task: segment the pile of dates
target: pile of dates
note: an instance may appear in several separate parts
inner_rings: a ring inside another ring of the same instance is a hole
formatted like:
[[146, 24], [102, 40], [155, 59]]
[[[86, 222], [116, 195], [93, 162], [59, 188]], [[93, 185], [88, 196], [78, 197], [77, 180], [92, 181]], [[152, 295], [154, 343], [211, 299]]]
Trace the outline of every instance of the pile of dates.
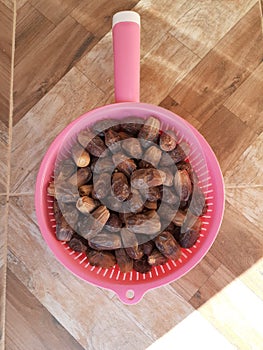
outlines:
[[202, 222], [200, 217], [206, 212], [205, 196], [198, 186], [198, 179], [187, 159], [190, 149], [186, 142], [179, 142], [175, 132], [171, 130], [160, 130], [160, 122], [156, 117], [150, 116], [148, 118], [130, 117], [119, 120], [110, 119], [98, 121], [91, 128], [80, 131], [75, 142], [70, 150], [71, 155], [67, 158], [56, 162], [54, 181], [49, 184], [47, 194], [54, 197], [54, 212], [56, 223], [56, 239], [64, 241], [75, 251], [87, 254], [90, 264], [104, 268], [111, 268], [117, 263], [121, 271], [125, 273], [134, 270], [141, 273], [148, 273], [153, 266], [162, 265], [170, 259], [177, 260], [180, 256], [182, 248], [191, 248], [199, 238]]

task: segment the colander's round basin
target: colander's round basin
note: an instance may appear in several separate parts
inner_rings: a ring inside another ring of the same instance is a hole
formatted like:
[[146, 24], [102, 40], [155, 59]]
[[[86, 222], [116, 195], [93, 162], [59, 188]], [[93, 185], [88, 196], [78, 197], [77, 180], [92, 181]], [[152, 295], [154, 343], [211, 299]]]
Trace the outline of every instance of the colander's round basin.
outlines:
[[[51, 145], [42, 161], [36, 181], [35, 202], [37, 218], [41, 232], [46, 242], [58, 260], [70, 271], [82, 279], [94, 285], [114, 291], [124, 303], [130, 304], [138, 302], [148, 290], [167, 284], [181, 277], [195, 266], [207, 252], [215, 239], [221, 224], [224, 208], [224, 188], [222, 176], [218, 162], [213, 152], [208, 144], [198, 131], [180, 117], [162, 108], [148, 104], [130, 102], [132, 103], [118, 103], [99, 108], [84, 114], [69, 125], [60, 133]], [[65, 242], [58, 241], [55, 236], [56, 225], [53, 210], [53, 198], [47, 195], [47, 188], [54, 176], [54, 168], [61, 145], [66, 146], [70, 144], [69, 140], [81, 130], [90, 126], [99, 120], [110, 118], [119, 119], [130, 116], [136, 116], [146, 118], [151, 115], [156, 116], [161, 122], [161, 129], [173, 128], [181, 138], [190, 144], [191, 149], [189, 160], [199, 179], [199, 185], [205, 194], [208, 207], [207, 213], [202, 218], [201, 234], [195, 245], [189, 249], [182, 249], [182, 257], [176, 261], [169, 260], [166, 264], [157, 267], [153, 267], [152, 271], [146, 274], [140, 274], [134, 271], [127, 273], [121, 273], [117, 265], [110, 269], [99, 268], [90, 265], [85, 254], [72, 251]]]

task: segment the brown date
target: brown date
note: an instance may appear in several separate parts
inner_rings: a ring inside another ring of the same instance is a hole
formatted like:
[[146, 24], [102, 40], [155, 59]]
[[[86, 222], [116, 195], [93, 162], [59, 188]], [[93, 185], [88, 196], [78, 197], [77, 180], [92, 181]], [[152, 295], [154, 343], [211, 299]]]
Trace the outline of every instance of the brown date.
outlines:
[[119, 171], [123, 173], [127, 176], [129, 177], [134, 171], [137, 167], [134, 161], [125, 155], [121, 153], [117, 153], [113, 155], [112, 159], [114, 164]]
[[117, 263], [119, 266], [121, 272], [126, 273], [132, 271], [133, 267], [133, 259], [127, 254], [125, 249], [121, 248], [115, 250], [115, 254], [117, 262]]
[[132, 173], [131, 178], [131, 184], [134, 188], [139, 189], [146, 189], [149, 187], [155, 187], [163, 184], [165, 177], [166, 177], [164, 173], [156, 169], [152, 168], [147, 168], [149, 169], [142, 169], [136, 170]]
[[96, 157], [103, 157], [107, 156], [106, 147], [103, 141], [99, 136], [95, 134], [90, 130], [86, 129], [87, 130], [82, 130], [78, 135], [78, 142], [91, 154]]
[[77, 187], [79, 187], [88, 183], [92, 177], [92, 173], [90, 167], [89, 167], [78, 168], [77, 172], [72, 175], [71, 176], [67, 181], [71, 184]]
[[152, 252], [155, 247], [155, 245], [153, 241], [151, 240], [149, 241], [148, 241], [142, 244], [143, 252], [145, 255], [149, 256]]
[[111, 232], [119, 232], [122, 226], [122, 223], [118, 215], [114, 213], [111, 213], [109, 218], [105, 225], [105, 229], [106, 229]]
[[93, 160], [91, 164], [91, 168], [92, 172], [99, 174], [108, 172], [111, 173], [115, 167], [111, 158], [111, 157], [108, 156], [99, 161], [99, 158], [93, 158]]
[[111, 179], [111, 175], [108, 173], [100, 173], [94, 180], [94, 184], [93, 184], [97, 199], [101, 199], [106, 197], [110, 191]]
[[158, 165], [162, 155], [162, 152], [158, 146], [150, 146], [145, 152], [143, 156], [143, 160], [151, 164], [156, 168]]
[[175, 149], [167, 153], [173, 159], [174, 163], [177, 163], [182, 161], [186, 159], [186, 158], [189, 153], [190, 149], [187, 143], [183, 142], [179, 144], [178, 144]]
[[152, 202], [148, 200], [144, 203], [145, 208], [152, 210], [157, 210], [157, 206], [158, 208], [157, 200], [156, 202]]
[[161, 228], [161, 224], [160, 219], [158, 215], [155, 210], [151, 210], [144, 213], [134, 214], [131, 215], [125, 220], [127, 228], [133, 232], [138, 234], [142, 234], [151, 235], [159, 232]]
[[63, 181], [69, 178], [77, 169], [77, 167], [75, 163], [71, 158], [67, 158], [67, 159], [62, 160], [58, 167], [55, 171], [55, 177], [56, 181]]
[[96, 266], [104, 268], [109, 268], [113, 267], [116, 263], [116, 259], [114, 255], [111, 253], [107, 251], [101, 251], [91, 250], [87, 252], [87, 254], [89, 261], [92, 266]]
[[112, 191], [113, 193], [116, 198], [121, 201], [125, 201], [129, 196], [130, 194], [130, 190], [127, 178], [126, 177], [123, 173], [119, 173], [118, 171], [118, 173], [114, 173], [112, 177], [112, 187], [111, 185]]
[[83, 237], [74, 237], [73, 235], [73, 237], [69, 242], [68, 244], [71, 249], [77, 252], [86, 252], [88, 249], [87, 243], [84, 243], [84, 239], [81, 238]]
[[167, 262], [168, 260], [168, 258], [161, 253], [156, 249], [154, 249], [152, 253], [148, 256], [148, 263], [152, 266], [158, 266], [163, 264]]
[[167, 130], [161, 134], [159, 143], [162, 150], [168, 152], [168, 151], [172, 151], [176, 146], [177, 142], [177, 137], [173, 131], [171, 130]]
[[70, 225], [68, 223], [64, 217], [62, 215], [59, 221], [56, 225], [56, 238], [61, 241], [66, 241], [66, 242], [70, 241], [74, 233], [74, 231]]
[[148, 118], [143, 125], [138, 135], [138, 138], [144, 139], [148, 141], [155, 141], [158, 137], [159, 136], [160, 122], [158, 119], [151, 116], [151, 117]]
[[143, 256], [143, 257], [137, 260], [135, 260], [133, 266], [134, 270], [140, 273], [146, 273], [150, 271], [152, 267], [148, 262], [148, 260], [147, 256]]
[[206, 207], [206, 203], [204, 194], [200, 188], [196, 186], [195, 186], [193, 191], [189, 208], [194, 215], [199, 216], [205, 214], [207, 208]]
[[90, 156], [88, 152], [78, 143], [76, 143], [72, 148], [71, 153], [74, 161], [78, 167], [85, 167], [89, 165], [90, 161]]
[[131, 158], [140, 159], [142, 156], [142, 148], [140, 143], [138, 139], [136, 138], [129, 138], [127, 139], [122, 141], [122, 148]]
[[175, 260], [179, 258], [181, 254], [181, 250], [179, 245], [171, 233], [166, 231], [163, 231], [162, 233], [155, 238], [155, 242], [156, 246], [160, 252], [161, 253], [166, 257], [169, 259]]
[[97, 250], [112, 250], [121, 248], [122, 244], [121, 239], [119, 235], [115, 233], [105, 232], [107, 231], [101, 231], [103, 232], [99, 233], [93, 237], [88, 240], [89, 244], [90, 247]]
[[144, 122], [141, 118], [137, 117], [129, 117], [124, 119], [124, 124], [123, 122], [121, 126], [122, 130], [123, 130], [129, 134], [134, 136], [138, 136], [137, 135], [141, 128]]
[[99, 201], [95, 200], [92, 198], [85, 196], [79, 198], [76, 204], [76, 208], [83, 214], [88, 214], [90, 213], [100, 205]]
[[145, 199], [151, 202], [155, 202], [161, 199], [161, 191], [160, 187], [156, 186], [158, 187], [150, 187], [146, 189], [141, 191], [142, 194]]
[[83, 185], [78, 188], [79, 194], [81, 197], [85, 196], [89, 196], [91, 194], [93, 187], [93, 185]]
[[127, 254], [133, 259], [139, 259], [143, 256], [143, 252], [142, 248], [138, 245], [138, 241], [135, 234], [126, 228], [122, 228], [124, 229], [121, 229], [121, 235], [123, 246], [125, 249]]
[[187, 170], [178, 170], [175, 175], [174, 180], [174, 187], [176, 191], [180, 198], [180, 201], [187, 201], [189, 198], [192, 192], [192, 184], [188, 173]]

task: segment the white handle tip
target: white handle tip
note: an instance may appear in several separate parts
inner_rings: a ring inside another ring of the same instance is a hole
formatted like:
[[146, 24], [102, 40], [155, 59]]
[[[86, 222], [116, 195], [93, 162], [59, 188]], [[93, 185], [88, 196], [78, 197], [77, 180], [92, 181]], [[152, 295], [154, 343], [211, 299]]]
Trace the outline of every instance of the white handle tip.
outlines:
[[115, 24], [122, 22], [134, 22], [138, 24], [140, 27], [140, 16], [137, 12], [131, 11], [121, 11], [115, 14], [114, 14], [112, 22], [112, 28], [113, 28]]

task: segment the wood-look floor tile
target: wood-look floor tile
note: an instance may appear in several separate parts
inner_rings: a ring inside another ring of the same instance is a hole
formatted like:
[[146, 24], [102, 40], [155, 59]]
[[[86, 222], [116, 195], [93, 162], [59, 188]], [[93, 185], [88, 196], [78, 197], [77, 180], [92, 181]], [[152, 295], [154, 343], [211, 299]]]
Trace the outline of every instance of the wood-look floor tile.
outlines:
[[64, 78], [59, 81], [53, 89], [32, 108], [14, 128], [12, 148], [11, 171], [11, 192], [34, 192], [34, 183], [40, 162], [51, 142], [64, 127], [80, 115], [98, 105], [103, 104], [104, 94], [99, 90], [81, 73], [74, 67]]
[[178, 280], [170, 284], [185, 300], [189, 301], [193, 296], [199, 289], [210, 277], [221, 264], [209, 251], [204, 258], [189, 272]]
[[0, 2], [7, 6], [10, 10], [13, 10], [14, 6], [14, 0], [0, 0]]
[[10, 94], [11, 72], [11, 62], [12, 42], [13, 20], [13, 10], [6, 6], [4, 3], [0, 2], [0, 57], [0, 111], [0, 121], [4, 123], [7, 127], [9, 122], [9, 106]]
[[154, 339], [157, 339], [162, 336], [189, 315], [194, 310], [191, 305], [180, 296], [169, 286], [164, 286], [148, 292], [147, 292], [138, 304], [130, 306], [123, 305], [115, 296], [113, 300], [132, 320], [141, 326], [144, 332]]
[[199, 61], [198, 57], [171, 35], [168, 33], [163, 37], [162, 41], [158, 44], [147, 54], [143, 57], [141, 64], [141, 101], [149, 103], [158, 104], [166, 97], [176, 83], [182, 79]]
[[240, 157], [236, 160], [231, 168], [226, 172], [225, 177], [225, 184], [227, 188], [240, 187], [250, 187], [259, 186], [263, 185], [263, 166], [262, 168], [263, 160], [263, 133], [260, 135], [254, 138], [253, 142], [248, 143], [247, 148]]
[[[5, 195], [0, 195], [0, 228], [1, 226], [0, 235], [0, 268], [4, 266], [5, 266], [6, 262], [6, 238], [7, 240], [6, 233], [7, 235], [6, 231], [7, 211], [7, 199]], [[0, 278], [0, 286], [2, 280]]]
[[7, 296], [6, 325], [6, 348], [10, 350], [24, 350], [28, 349], [49, 350], [59, 349], [76, 350], [83, 350], [83, 348], [61, 325], [33, 295], [28, 290], [12, 272], [8, 269], [7, 280]]
[[16, 0], [16, 9], [18, 10], [23, 6], [24, 6], [25, 3], [29, 1], [30, 0]]
[[[262, 218], [263, 216], [263, 182], [261, 187], [227, 188], [226, 193], [226, 200], [242, 214], [248, 220], [255, 225], [258, 234], [262, 234], [263, 230], [263, 222]], [[263, 245], [262, 247], [262, 256], [263, 254]]]
[[6, 229], [7, 211], [6, 196], [0, 196], [0, 252], [0, 350], [4, 349], [4, 330], [5, 316], [6, 286], [5, 288], [6, 282], [6, 252], [7, 234]]
[[139, 0], [125, 0], [127, 1], [120, 0], [116, 0], [110, 2], [106, 0], [91, 0], [89, 1], [84, 1], [80, 2], [78, 6], [73, 9], [71, 16], [89, 31], [95, 34], [96, 32], [96, 38], [100, 38], [108, 32], [111, 28], [112, 22], [112, 18], [113, 14], [119, 11], [128, 10], [132, 9], [136, 5]]
[[17, 65], [27, 56], [30, 56], [32, 60], [36, 50], [36, 45], [37, 47], [56, 26], [38, 11], [28, 2], [17, 11], [16, 24], [16, 33], [15, 56], [15, 60], [14, 64]]
[[69, 15], [72, 10], [82, 2], [81, 0], [30, 0], [30, 3], [36, 8], [48, 19], [56, 25], [62, 21], [68, 15]]
[[64, 75], [80, 58], [88, 49], [93, 38], [92, 34], [88, 32], [78, 23], [70, 17], [66, 17], [63, 21], [40, 42], [34, 46], [34, 50], [15, 66], [14, 77], [14, 118], [13, 116], [14, 125], [24, 116], [26, 112], [42, 98]]
[[263, 310], [263, 301], [259, 298], [246, 286], [240, 280], [235, 280], [203, 305], [198, 311], [230, 342], [238, 349], [247, 350], [253, 349], [258, 350], [262, 349], [263, 339], [263, 324], [261, 321]]
[[8, 244], [10, 252], [16, 257], [9, 260], [8, 267], [24, 283], [25, 271], [19, 272], [25, 266], [31, 277], [27, 277], [25, 281], [27, 288], [79, 343], [86, 349], [101, 349], [110, 350], [118, 348], [127, 350], [134, 349], [142, 350], [152, 343], [152, 339], [147, 336], [129, 317], [126, 312], [108, 298], [100, 289], [90, 285], [74, 276], [57, 261], [44, 241], [34, 220], [30, 218], [33, 213], [31, 206], [34, 196], [25, 196], [23, 206], [19, 208], [13, 198], [10, 199], [10, 210]]
[[263, 300], [263, 287], [262, 289], [263, 281], [263, 258], [262, 258], [257, 262], [249, 269], [239, 276], [239, 280], [240, 280], [245, 284], [246, 284], [248, 288], [254, 292], [257, 296]]
[[249, 143], [253, 141], [256, 135], [254, 131], [246, 125], [235, 115], [226, 108], [223, 105], [219, 110], [212, 115], [202, 126], [199, 130], [201, 134], [205, 137], [215, 153], [220, 164], [223, 174], [233, 167], [233, 164], [246, 149]]
[[255, 132], [260, 133], [263, 131], [263, 63], [261, 63], [248, 78], [234, 93], [224, 104], [229, 110], [240, 118], [244, 122], [252, 128]]
[[211, 298], [218, 293], [220, 293], [223, 289], [225, 287], [229, 284], [234, 280], [235, 280], [235, 275], [232, 274], [225, 266], [226, 265], [221, 264], [214, 272], [202, 285], [196, 292], [189, 301], [193, 307], [197, 309]]
[[[156, 339], [178, 323], [186, 316], [193, 311], [193, 308], [180, 296], [170, 287], [166, 286], [147, 293], [138, 305], [130, 306], [126, 306], [121, 303], [116, 296], [113, 297], [113, 301], [118, 307], [119, 310], [125, 314], [134, 322], [141, 327], [144, 333], [148, 335], [152, 339]], [[29, 289], [36, 289], [37, 287], [34, 281], [34, 276], [29, 277], [30, 267], [25, 266], [23, 259], [17, 257], [17, 250], [13, 247], [10, 246], [9, 258], [8, 260], [14, 272], [21, 277]], [[34, 211], [34, 204], [30, 196], [25, 196], [21, 197], [12, 197], [11, 200], [15, 208], [22, 208], [24, 216], [31, 226], [30, 222], [36, 224], [36, 219]], [[153, 308], [158, 314], [158, 318], [152, 317]], [[19, 258], [23, 261], [22, 266], [19, 266]], [[29, 232], [33, 232], [31, 228]]]
[[100, 40], [96, 46], [89, 51], [75, 66], [91, 81], [108, 96], [114, 87], [113, 79], [113, 57], [112, 38], [111, 31]]
[[254, 225], [248, 220], [234, 207], [226, 202], [226, 207], [222, 224], [220, 231], [210, 250], [210, 252], [236, 276], [236, 277], [243, 273], [261, 258], [263, 254], [263, 238], [257, 226]]
[[230, 2], [226, 0], [213, 1], [207, 0], [200, 2], [193, 1], [187, 1], [191, 7], [187, 13], [175, 20], [174, 26], [172, 32], [182, 43], [188, 47], [200, 57], [204, 57], [217, 43], [246, 13], [258, 0], [247, 0], [242, 2], [242, 6], [236, 2]]
[[147, 350], [158, 350], [162, 349], [169, 350], [174, 350], [175, 348], [190, 349], [196, 349], [231, 350], [237, 350], [225, 337], [202, 316], [200, 312], [195, 311], [174, 327], [162, 337], [152, 344]]
[[196, 119], [188, 112], [183, 109], [181, 105], [180, 105], [175, 101], [168, 95], [160, 104], [160, 106], [171, 111], [172, 112], [178, 115], [190, 123], [196, 128], [199, 129], [202, 124]]
[[182, 16], [189, 11], [193, 4], [188, 1], [184, 0], [180, 1], [168, 0], [156, 1], [140, 0], [136, 6], [134, 7], [134, 11], [138, 12], [141, 17], [141, 57], [144, 57], [156, 44], [160, 45], [163, 40], [164, 35], [170, 30], [172, 29], [178, 17]]
[[258, 5], [256, 4], [222, 39], [202, 60], [186, 77], [175, 86], [174, 90], [170, 92], [170, 96], [199, 121], [203, 123], [211, 117], [221, 106], [227, 99], [242, 83], [253, 71], [261, 62], [263, 54], [263, 40]]
[[4, 266], [0, 267], [0, 349], [3, 350], [5, 349], [5, 341], [4, 337], [5, 327], [4, 325], [5, 321], [5, 315], [4, 313], [6, 300], [5, 295], [6, 294], [5, 291], [4, 283], [5, 279], [6, 267]]
[[0, 170], [1, 168], [0, 175], [0, 193], [6, 193], [7, 191], [7, 185], [8, 167], [7, 165], [8, 161], [8, 128], [0, 119]]

